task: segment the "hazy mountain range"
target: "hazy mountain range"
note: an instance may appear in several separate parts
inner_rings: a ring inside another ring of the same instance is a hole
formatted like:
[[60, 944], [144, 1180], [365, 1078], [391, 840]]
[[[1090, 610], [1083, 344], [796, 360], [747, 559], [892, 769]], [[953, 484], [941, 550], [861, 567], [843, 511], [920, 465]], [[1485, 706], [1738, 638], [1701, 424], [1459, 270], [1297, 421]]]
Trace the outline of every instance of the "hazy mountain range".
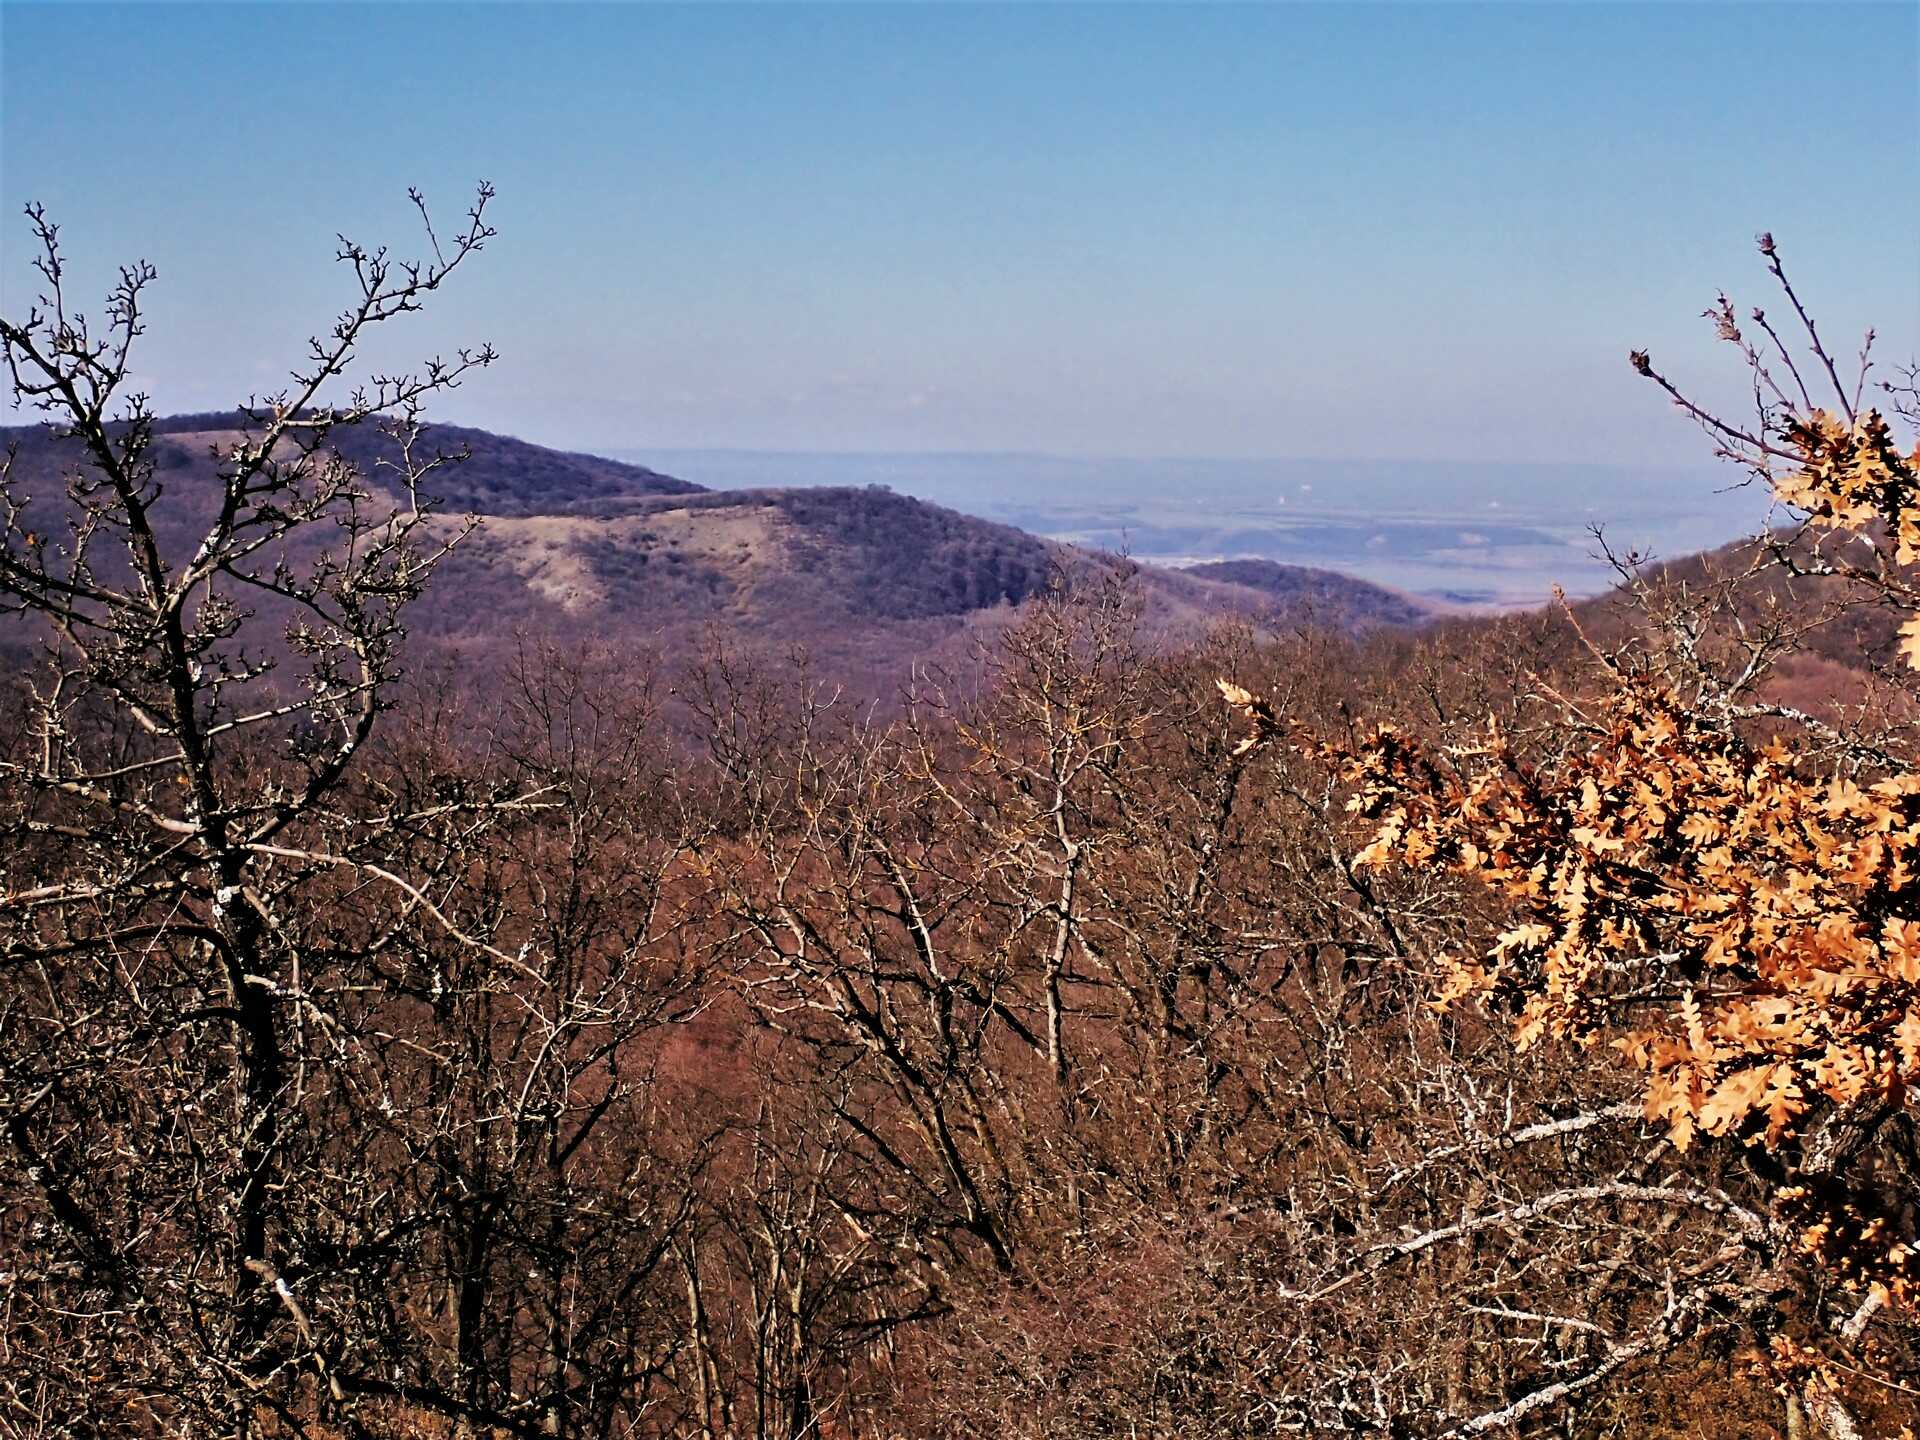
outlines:
[[[912, 665], [959, 661], [1055, 576], [1108, 564], [1098, 548], [1067, 543], [868, 483], [714, 490], [646, 466], [552, 449], [479, 430], [448, 426], [431, 428], [424, 446], [469, 452], [465, 463], [435, 472], [432, 483], [443, 504], [434, 525], [451, 533], [469, 512], [482, 522], [448, 557], [425, 597], [409, 611], [409, 632], [422, 641], [470, 655], [493, 653], [525, 633], [608, 640], [683, 653], [717, 631], [768, 650], [805, 650], [825, 673], [864, 687], [893, 685]], [[1311, 621], [1349, 632], [1418, 623], [1447, 608], [1326, 569], [1265, 563], [1179, 569], [1136, 563], [1148, 633], [1189, 634], [1229, 615], [1269, 626]], [[155, 459], [164, 497], [153, 511], [164, 546], [188, 554], [214, 511], [214, 458], [240, 438], [237, 415], [175, 416], [158, 422]], [[62, 534], [63, 475], [77, 459], [77, 447], [34, 427], [0, 431], [16, 449], [13, 486], [35, 498], [28, 520], [46, 536]], [[336, 431], [331, 441], [378, 491], [393, 473], [379, 463], [392, 444], [370, 425]], [[333, 540], [332, 526], [304, 530], [296, 543], [314, 551]]]
[[[839, 678], [889, 685], [910, 666], [959, 659], [1056, 575], [1125, 551], [1137, 567], [1150, 631], [1189, 634], [1226, 615], [1271, 625], [1311, 621], [1349, 632], [1415, 624], [1464, 609], [1539, 603], [1556, 581], [1575, 596], [1601, 594], [1613, 580], [1584, 524], [1604, 521], [1621, 547], [1660, 535], [1664, 555], [1678, 557], [1748, 534], [1767, 512], [1752, 491], [1714, 489], [1722, 474], [1647, 475], [1589, 467], [1392, 466], [1343, 463], [1082, 461], [1025, 456], [816, 456], [674, 451], [642, 463], [547, 448], [482, 430], [444, 426], [430, 432], [434, 446], [471, 452], [467, 463], [435, 474], [447, 528], [471, 512], [484, 522], [450, 559], [409, 623], [415, 636], [466, 654], [487, 653], [521, 632], [587, 636], [683, 652], [717, 630], [771, 649], [803, 649]], [[166, 539], [187, 548], [211, 511], [213, 451], [237, 438], [237, 416], [212, 414], [162, 420], [157, 459], [168, 497], [160, 512]], [[37, 497], [35, 523], [58, 534], [59, 476], [73, 454], [33, 427], [0, 433], [18, 448], [13, 479]], [[333, 442], [378, 487], [385, 440], [371, 426], [337, 432]]]

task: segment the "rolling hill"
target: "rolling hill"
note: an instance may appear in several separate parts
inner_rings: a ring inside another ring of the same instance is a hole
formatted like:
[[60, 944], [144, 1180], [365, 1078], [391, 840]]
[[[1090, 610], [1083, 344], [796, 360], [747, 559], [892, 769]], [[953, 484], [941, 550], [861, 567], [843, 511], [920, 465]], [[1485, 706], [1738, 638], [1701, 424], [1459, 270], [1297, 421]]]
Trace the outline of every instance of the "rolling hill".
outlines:
[[1263, 559], [1240, 559], [1205, 563], [1186, 567], [1184, 574], [1258, 591], [1280, 609], [1306, 616], [1327, 615], [1331, 622], [1345, 629], [1417, 625], [1434, 616], [1435, 610], [1431, 603], [1330, 570], [1290, 565]]
[[[957, 657], [1061, 573], [1112, 559], [890, 491], [882, 486], [712, 490], [636, 465], [543, 447], [479, 430], [434, 426], [426, 442], [469, 458], [433, 476], [443, 506], [433, 525], [450, 536], [471, 513], [481, 523], [454, 551], [408, 622], [416, 638], [467, 656], [485, 655], [519, 631], [627, 643], [676, 654], [716, 628], [754, 647], [807, 651], [821, 670], [855, 683], [891, 684], [910, 664]], [[1417, 601], [1343, 575], [1264, 562], [1232, 562], [1180, 571], [1137, 565], [1150, 630], [1185, 634], [1226, 615], [1272, 624], [1311, 622], [1346, 631], [1417, 624], [1433, 612]], [[212, 512], [214, 456], [240, 436], [238, 415], [173, 416], [156, 424], [162, 540], [183, 554]], [[63, 530], [58, 499], [73, 452], [34, 427], [0, 432], [15, 448], [14, 485], [36, 496], [34, 523], [50, 534]], [[369, 425], [339, 431], [331, 442], [378, 491], [388, 491], [392, 443]]]

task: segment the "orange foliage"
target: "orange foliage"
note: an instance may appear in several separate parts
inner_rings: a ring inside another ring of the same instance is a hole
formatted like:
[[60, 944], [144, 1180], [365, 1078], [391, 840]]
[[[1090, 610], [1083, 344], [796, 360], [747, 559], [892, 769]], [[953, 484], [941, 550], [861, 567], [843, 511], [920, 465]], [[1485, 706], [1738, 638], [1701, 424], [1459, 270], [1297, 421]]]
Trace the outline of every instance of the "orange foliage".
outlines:
[[[1522, 1048], [1550, 1037], [1613, 1047], [1645, 1074], [1644, 1110], [1682, 1151], [1701, 1136], [1731, 1138], [1777, 1156], [1770, 1225], [1837, 1276], [1885, 1298], [1920, 1300], [1920, 1267], [1909, 1216], [1835, 1156], [1847, 1127], [1867, 1134], [1903, 1106], [1920, 1073], [1920, 766], [1826, 728], [1819, 762], [1802, 742], [1806, 715], [1744, 708], [1739, 698], [1751, 679], [1666, 675], [1643, 653], [1627, 661], [1590, 648], [1606, 671], [1598, 699], [1571, 699], [1538, 681], [1567, 734], [1565, 745], [1522, 744], [1490, 721], [1478, 743], [1441, 745], [1382, 724], [1358, 744], [1326, 744], [1301, 735], [1250, 693], [1223, 682], [1225, 698], [1255, 721], [1254, 744], [1289, 733], [1353, 786], [1349, 810], [1372, 826], [1355, 862], [1363, 869], [1453, 870], [1503, 902], [1503, 920], [1473, 953], [1437, 956], [1440, 1007], [1471, 1001], [1512, 1016]], [[1840, 581], [1861, 599], [1903, 613], [1901, 654], [1920, 670], [1920, 448], [1904, 451], [1885, 416], [1850, 399], [1802, 309], [1814, 354], [1834, 381], [1843, 415], [1789, 400], [1722, 300], [1709, 315], [1747, 357], [1763, 400], [1758, 426], [1736, 427], [1695, 406], [1635, 351], [1630, 360], [1708, 430], [1721, 454], [1749, 466], [1798, 519], [1797, 534], [1764, 542], [1786, 573]], [[1798, 310], [1770, 237], [1761, 240], [1772, 271]], [[1887, 386], [1904, 418], [1914, 419], [1913, 389]], [[1699, 632], [1681, 626], [1673, 649], [1694, 658]], [[1770, 735], [1752, 731], [1762, 714], [1783, 722]]]

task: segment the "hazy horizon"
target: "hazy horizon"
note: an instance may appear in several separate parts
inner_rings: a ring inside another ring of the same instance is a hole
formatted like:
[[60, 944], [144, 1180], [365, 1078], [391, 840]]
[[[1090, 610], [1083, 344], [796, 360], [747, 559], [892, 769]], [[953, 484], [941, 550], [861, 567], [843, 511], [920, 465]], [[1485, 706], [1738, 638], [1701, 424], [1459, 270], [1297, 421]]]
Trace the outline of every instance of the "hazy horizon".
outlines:
[[605, 454], [717, 489], [874, 484], [1052, 538], [1172, 565], [1253, 557], [1334, 570], [1426, 598], [1465, 605], [1507, 607], [1544, 603], [1557, 586], [1578, 598], [1602, 592], [1618, 579], [1588, 527], [1601, 526], [1615, 551], [1671, 560], [1752, 534], [1769, 516], [1769, 499], [1728, 467], [1704, 463], [1667, 467], [1538, 462], [1351, 460], [1310, 458], [1096, 457], [1007, 453], [799, 452], [613, 447]]
[[[88, 302], [136, 255], [157, 264], [135, 376], [163, 411], [223, 409], [276, 387], [352, 289], [334, 260], [335, 232], [409, 256], [424, 243], [405, 191], [419, 185], [447, 233], [479, 176], [495, 182], [498, 235], [431, 313], [391, 327], [360, 360], [383, 369], [490, 339], [502, 362], [437, 400], [430, 418], [643, 462], [713, 485], [879, 483], [1044, 534], [1174, 562], [1246, 554], [1333, 567], [1422, 593], [1510, 601], [1605, 583], [1584, 527], [1604, 521], [1623, 545], [1674, 555], [1735, 539], [1765, 513], [1708, 462], [1710, 443], [1625, 361], [1636, 346], [1716, 410], [1746, 413], [1745, 368], [1700, 314], [1723, 286], [1740, 306], [1771, 299], [1753, 233], [1770, 226], [1836, 353], [1848, 357], [1871, 323], [1896, 364], [1920, 344], [1920, 155], [1913, 144], [1920, 5], [1296, 4], [1262, 6], [68, 5], [0, 3], [0, 305], [16, 311], [36, 292], [19, 207], [44, 201], [67, 246], [69, 294]], [[1824, 190], [1869, 202], [1872, 225], [1812, 216], [1781, 185], [1782, 142], [1813, 164]], [[71, 103], [103, 28], [144, 63], [115, 80], [115, 106]], [[316, 84], [283, 84], [236, 124], [228, 76], [289, 73], [288, 58]], [[1729, 85], [1766, 97], [1764, 111], [1726, 101]], [[355, 76], [344, 108], [323, 77]]]
[[[34, 292], [19, 207], [39, 200], [63, 227], [73, 296], [94, 305], [121, 263], [143, 255], [159, 267], [137, 377], [164, 410], [220, 409], [277, 384], [352, 288], [333, 258], [336, 231], [410, 255], [422, 244], [405, 189], [417, 184], [451, 227], [478, 177], [496, 182], [498, 239], [442, 303], [383, 337], [366, 361], [397, 366], [483, 338], [500, 346], [502, 365], [436, 405], [436, 416], [564, 447], [1529, 458], [1663, 465], [1697, 457], [1700, 440], [1624, 362], [1641, 345], [1715, 403], [1742, 403], [1740, 368], [1698, 316], [1722, 285], [1744, 304], [1766, 291], [1752, 233], [1772, 227], [1835, 347], [1847, 355], [1870, 323], [1900, 360], [1920, 337], [1920, 161], [1912, 145], [1920, 8], [1911, 5], [1311, 4], [1260, 6], [54, 5], [0, 4], [0, 300], [11, 313]], [[1784, 157], [1874, 212], [1871, 225], [1814, 218], [1781, 182]], [[115, 71], [111, 104], [75, 103], [104, 37], [142, 63]], [[274, 76], [270, 102], [234, 89], [233, 76]], [[1728, 104], [1729, 86], [1765, 102]]]

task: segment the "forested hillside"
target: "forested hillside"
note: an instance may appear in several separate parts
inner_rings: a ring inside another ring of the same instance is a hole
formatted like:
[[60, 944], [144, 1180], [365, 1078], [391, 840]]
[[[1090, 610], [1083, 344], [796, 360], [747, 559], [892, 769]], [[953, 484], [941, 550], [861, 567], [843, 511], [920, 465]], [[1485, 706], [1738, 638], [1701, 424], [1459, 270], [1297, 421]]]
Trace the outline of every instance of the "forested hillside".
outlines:
[[[7, 472], [0, 608], [38, 655], [0, 699], [0, 1423], [17, 1436], [656, 1437], [662, 1440], [1028, 1437], [1896, 1435], [1914, 1420], [1920, 833], [1913, 732], [1920, 539], [1912, 375], [1883, 394], [1845, 383], [1809, 324], [1807, 350], [1838, 393], [1820, 409], [1722, 320], [1770, 400], [1750, 425], [1713, 417], [1637, 353], [1633, 363], [1777, 493], [1798, 526], [1738, 552], [1627, 580], [1606, 605], [1407, 629], [1223, 619], [1201, 602], [1223, 582], [1147, 572], [876, 491], [698, 493], [646, 471], [511, 449], [463, 490], [420, 408], [492, 356], [481, 349], [320, 406], [368, 331], [424, 302], [489, 239], [487, 193], [418, 268], [355, 251], [362, 292], [289, 389], [241, 417], [192, 489], [178, 429], [155, 424], [126, 381], [146, 270], [128, 269], [97, 332], [51, 301], [0, 330], [19, 396], [59, 427], [67, 527], [50, 528]], [[833, 594], [827, 625], [995, 612], [964, 677], [905, 666], [886, 711], [735, 623], [648, 659], [604, 632], [620, 595], [708, 596], [711, 616], [771, 616]], [[580, 625], [527, 631], [480, 675], [427, 684], [415, 651], [463, 610], [468, 637], [511, 621], [505, 588], [461, 589], [491, 563]], [[384, 420], [388, 466], [369, 475], [341, 434]], [[498, 506], [477, 530], [429, 500], [442, 492]], [[1893, 653], [1845, 628], [1864, 612], [1894, 617]], [[1175, 644], [1172, 614], [1215, 623]], [[523, 472], [564, 508], [526, 505]], [[1847, 680], [1811, 690], [1809, 656]]]
[[[767, 658], [805, 651], [817, 673], [865, 697], [891, 699], [914, 666], [972, 669], [976, 652], [1057, 574], [1098, 571], [1112, 560], [874, 486], [710, 491], [642, 467], [546, 448], [480, 430], [423, 424], [409, 443], [426, 511], [420, 533], [452, 546], [437, 567], [436, 581], [409, 604], [406, 625], [416, 666], [452, 661], [470, 677], [504, 670], [524, 643], [589, 641], [638, 653], [695, 651], [718, 631]], [[1145, 626], [1164, 641], [1194, 638], [1215, 621], [1232, 616], [1270, 627], [1309, 622], [1344, 631], [1424, 623], [1434, 609], [1349, 576], [1259, 562], [1181, 571], [1134, 565], [1149, 603]], [[171, 564], [189, 558], [220, 510], [222, 464], [246, 435], [242, 415], [232, 413], [159, 417], [152, 422], [155, 544]], [[66, 485], [89, 465], [84, 446], [41, 425], [2, 429], [23, 531], [57, 539], [79, 520]], [[325, 454], [351, 466], [372, 507], [404, 506], [406, 462], [396, 438], [368, 418], [326, 428]], [[252, 600], [256, 618], [242, 638], [267, 653], [281, 648], [286, 598], [263, 591]], [[272, 555], [310, 567], [336, 537], [327, 526], [305, 526], [274, 537]], [[0, 653], [27, 655], [28, 628], [15, 625], [0, 635]]]

